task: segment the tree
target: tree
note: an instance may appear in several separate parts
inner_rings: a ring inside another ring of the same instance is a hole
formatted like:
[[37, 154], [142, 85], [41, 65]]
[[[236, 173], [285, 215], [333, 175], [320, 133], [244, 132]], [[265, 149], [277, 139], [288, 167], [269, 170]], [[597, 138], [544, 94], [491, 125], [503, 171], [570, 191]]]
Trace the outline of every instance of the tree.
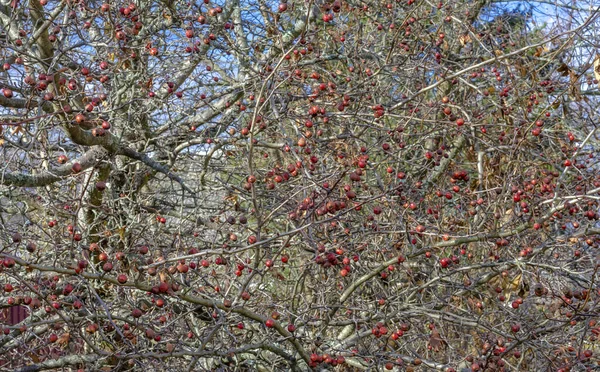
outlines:
[[61, 368], [85, 369], [228, 370], [390, 369], [423, 370], [583, 370], [597, 368], [599, 234], [598, 105], [597, 4], [532, 2], [458, 1], [437, 4], [426, 1], [251, 1], [110, 0], [16, 0], [0, 2], [0, 89], [1, 170], [0, 187], [2, 307], [26, 310], [30, 316], [17, 324], [3, 324], [0, 345], [3, 369], [34, 371]]

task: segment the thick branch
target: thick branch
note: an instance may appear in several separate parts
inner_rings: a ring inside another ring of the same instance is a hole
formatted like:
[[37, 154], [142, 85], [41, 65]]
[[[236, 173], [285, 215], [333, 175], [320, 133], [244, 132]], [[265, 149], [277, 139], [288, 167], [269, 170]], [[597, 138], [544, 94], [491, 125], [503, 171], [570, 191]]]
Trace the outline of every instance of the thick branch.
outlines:
[[156, 171], [164, 174], [170, 179], [180, 184], [185, 190], [191, 194], [195, 194], [190, 188], [186, 186], [183, 180], [178, 176], [172, 173], [168, 168], [153, 160], [143, 153], [139, 153], [132, 149], [126, 146], [120, 148], [119, 153], [133, 159], [135, 159], [140, 161]]
[[62, 178], [73, 174], [72, 165], [77, 162], [81, 165], [82, 171], [93, 167], [98, 164], [101, 159], [108, 155], [108, 151], [99, 146], [95, 146], [75, 161], [60, 166], [50, 171], [46, 171], [39, 174], [14, 173], [6, 171], [6, 170], [0, 174], [0, 184], [9, 186], [28, 187], [41, 187], [49, 185], [61, 179]]
[[37, 364], [25, 367], [17, 370], [17, 372], [33, 372], [45, 370], [62, 368], [73, 365], [93, 363], [97, 361], [101, 357], [97, 355], [71, 355], [61, 358], [52, 360], [48, 360]]

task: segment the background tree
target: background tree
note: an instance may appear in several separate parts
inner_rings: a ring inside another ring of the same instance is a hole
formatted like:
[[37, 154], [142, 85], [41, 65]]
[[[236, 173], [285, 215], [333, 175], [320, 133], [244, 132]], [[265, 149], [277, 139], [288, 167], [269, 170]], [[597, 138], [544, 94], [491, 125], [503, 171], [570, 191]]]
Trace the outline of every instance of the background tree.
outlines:
[[3, 324], [0, 340], [1, 369], [33, 371], [65, 367], [90, 370], [215, 370], [401, 369], [410, 370], [583, 370], [597, 368], [599, 219], [600, 175], [598, 168], [598, 3], [574, 3], [473, 1], [431, 2], [424, 0], [380, 1], [192, 1], [0, 0], [0, 125], [1, 135], [0, 209], [1, 307], [25, 309], [30, 316], [18, 324]]

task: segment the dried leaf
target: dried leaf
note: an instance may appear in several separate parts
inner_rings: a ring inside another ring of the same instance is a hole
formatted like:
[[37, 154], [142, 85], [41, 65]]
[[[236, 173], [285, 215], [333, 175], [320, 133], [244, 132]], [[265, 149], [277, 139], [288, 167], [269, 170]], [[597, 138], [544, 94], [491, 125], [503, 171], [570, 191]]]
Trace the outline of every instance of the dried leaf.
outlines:
[[527, 76], [528, 72], [528, 69], [525, 67], [521, 65], [519, 66], [518, 67], [521, 77], [523, 77]]
[[594, 68], [594, 74], [596, 81], [597, 79], [599, 83], [598, 83], [600, 86], [600, 54], [597, 54], [593, 64]]
[[462, 46], [464, 46], [468, 43], [472, 42], [472, 40], [469, 34], [466, 34], [459, 37], [459, 41]]
[[235, 194], [228, 194], [224, 199], [224, 201], [234, 204], [238, 202], [238, 196]]
[[562, 63], [557, 69], [556, 71], [561, 73], [562, 76], [568, 76], [571, 70], [565, 63]]
[[569, 71], [570, 85], [570, 94], [572, 98], [576, 101], [581, 101], [582, 98], [580, 86], [578, 82], [578, 78], [579, 78], [575, 72], [571, 70]]
[[545, 49], [540, 46], [539, 45], [536, 49], [536, 52], [534, 54], [535, 57], [540, 57], [542, 54], [544, 50]]
[[34, 353], [28, 353], [26, 354], [34, 363], [38, 363], [40, 362], [40, 358]]
[[122, 69], [129, 69], [131, 66], [131, 61], [128, 59], [125, 60], [120, 63], [121, 70]]
[[56, 340], [57, 344], [63, 347], [65, 347], [68, 345], [70, 338], [70, 333], [67, 332], [63, 334]]
[[447, 41], [445, 39], [444, 41], [441, 47], [442, 47], [442, 50], [445, 51], [449, 50], [449, 45]]
[[506, 290], [513, 292], [517, 290], [520, 286], [522, 279], [522, 274], [520, 273], [514, 277], [508, 284], [506, 288]]
[[524, 298], [528, 296], [530, 288], [529, 285], [526, 281], [522, 281], [518, 292], [518, 296], [522, 298]]
[[104, 27], [104, 35], [107, 36], [113, 37], [115, 33], [113, 28], [110, 22], [105, 22]]
[[433, 351], [438, 352], [446, 346], [446, 341], [441, 338], [439, 333], [437, 329], [433, 329], [429, 339], [429, 345]]
[[126, 226], [125, 228], [124, 226], [122, 227], [117, 230], [118, 234], [123, 242], [125, 239]]
[[159, 277], [162, 282], [167, 282], [169, 278], [167, 274], [165, 273], [167, 272], [162, 271], [160, 272], [159, 273]]

